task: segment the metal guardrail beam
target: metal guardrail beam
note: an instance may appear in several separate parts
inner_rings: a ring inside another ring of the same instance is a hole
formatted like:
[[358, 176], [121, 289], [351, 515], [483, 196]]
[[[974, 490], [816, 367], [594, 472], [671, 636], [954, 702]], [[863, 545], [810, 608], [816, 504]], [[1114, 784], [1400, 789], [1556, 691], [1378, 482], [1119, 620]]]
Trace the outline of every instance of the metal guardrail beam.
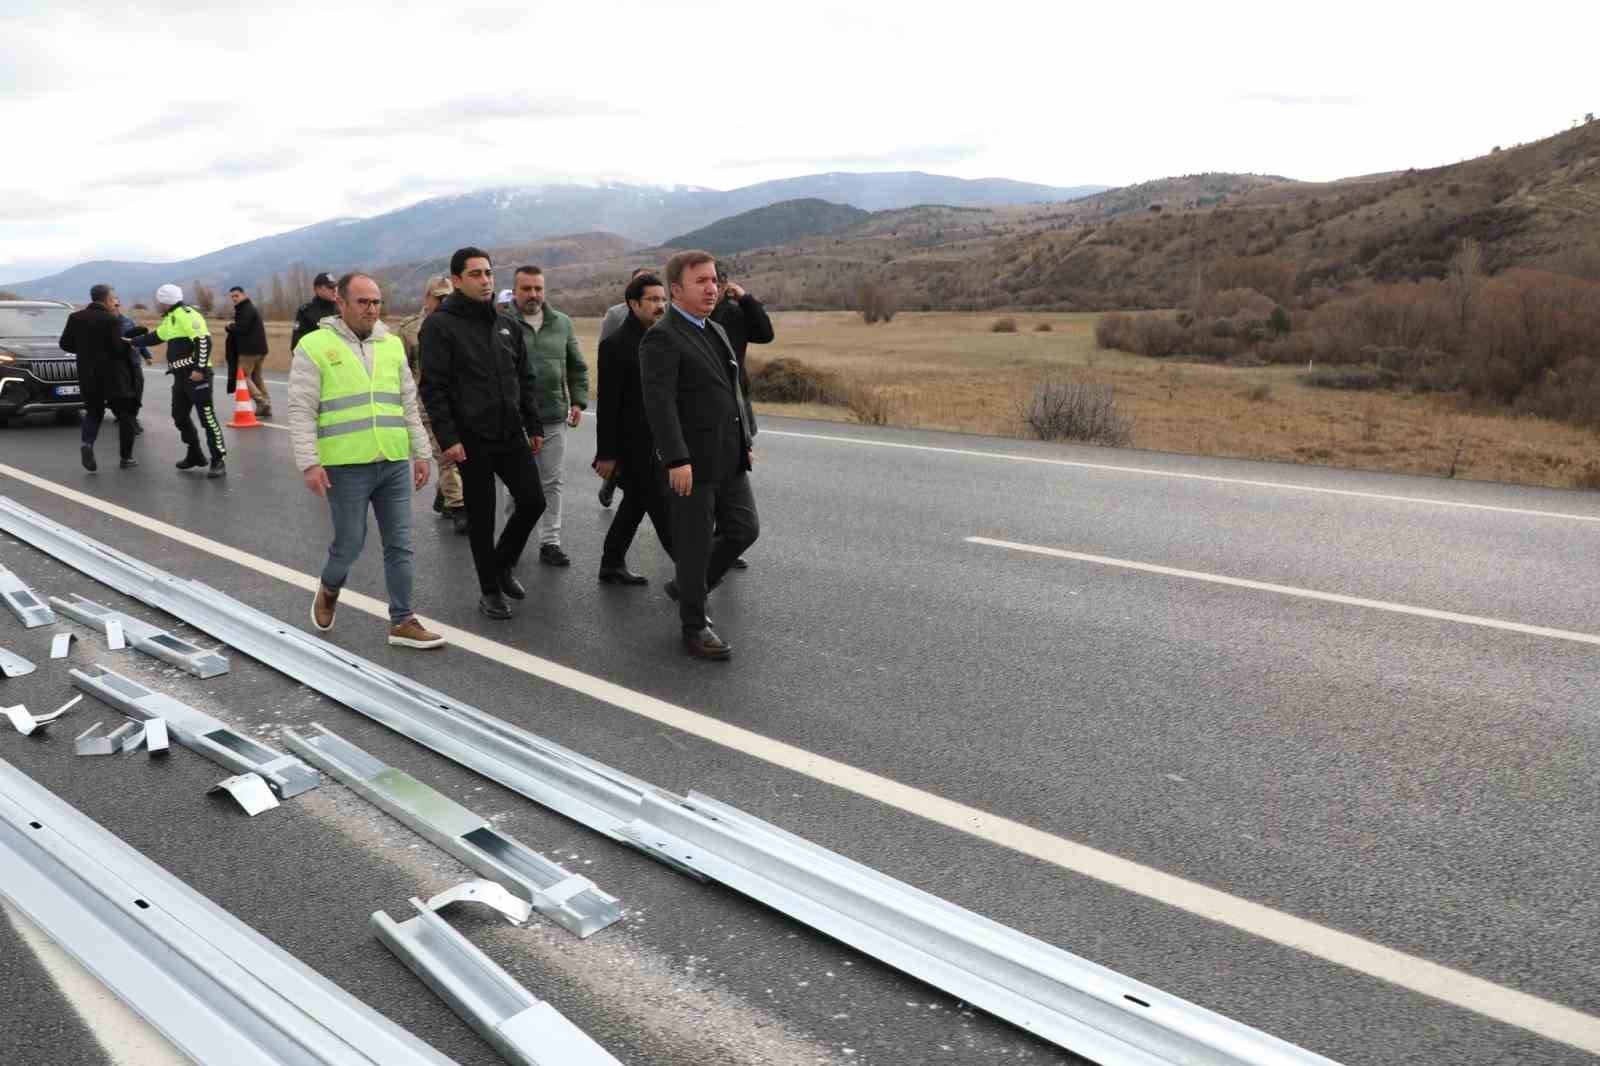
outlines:
[[171, 614], [408, 737], [612, 838], [702, 877], [716, 880], [965, 1001], [1106, 1066], [1329, 1066], [1332, 1061], [975, 914], [705, 797], [676, 795], [621, 773], [315, 638], [202, 584], [168, 575], [0, 497], [0, 527], [118, 590]]
[[318, 773], [293, 756], [283, 754], [235, 730], [219, 720], [98, 664], [68, 671], [74, 686], [137, 720], [164, 719], [170, 734], [181, 744], [239, 775], [258, 774], [281, 799], [289, 799], [320, 784]]
[[0, 647], [0, 676], [7, 678], [15, 678], [30, 674], [36, 670], [36, 665], [16, 654]]
[[126, 642], [137, 650], [175, 666], [201, 679], [208, 679], [228, 673], [229, 665], [226, 657], [179, 638], [169, 632], [75, 594], [64, 597], [51, 597], [49, 603], [63, 615], [105, 632], [110, 623], [120, 624]]
[[26, 629], [30, 629], [56, 622], [56, 617], [47, 605], [12, 571], [0, 564], [0, 598]]
[[597, 888], [587, 877], [576, 875], [496, 829], [485, 819], [409, 775], [388, 766], [317, 723], [311, 723], [317, 734], [304, 738], [290, 729], [283, 732], [286, 746], [481, 875], [503, 886], [555, 923], [583, 938], [619, 921], [623, 912], [618, 900]]
[[534, 997], [509, 974], [418, 899], [411, 900], [417, 916], [397, 924], [381, 909], [371, 916], [371, 927], [380, 941], [513, 1066], [619, 1066], [623, 1065], [551, 1005]]
[[237, 1066], [454, 1066], [452, 1061], [373, 1011], [142, 855], [7, 762], [0, 760], [0, 894], [194, 1062]]

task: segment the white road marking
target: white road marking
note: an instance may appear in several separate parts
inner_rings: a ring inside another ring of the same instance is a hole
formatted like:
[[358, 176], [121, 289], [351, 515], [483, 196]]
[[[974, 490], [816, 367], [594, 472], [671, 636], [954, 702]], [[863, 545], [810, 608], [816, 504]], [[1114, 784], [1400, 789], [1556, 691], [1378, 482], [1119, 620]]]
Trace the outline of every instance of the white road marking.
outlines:
[[1478, 616], [1252, 580], [1028, 544], [976, 536], [964, 538], [969, 543], [1027, 553], [1198, 581], [1427, 618], [1600, 646], [1600, 635], [1539, 626]]
[[1376, 500], [1592, 523], [1600, 523], [1600, 514], [1578, 514], [1403, 495], [1339, 489], [1309, 485], [1230, 477], [1101, 463], [1094, 463], [1020, 454], [913, 444], [843, 436], [768, 429], [761, 429], [759, 437], [775, 436], [809, 439], [865, 446], [907, 450], [1116, 473], [1129, 474], [1362, 499]]
[[63, 996], [82, 1020], [115, 1066], [184, 1066], [191, 1061], [179, 1052], [156, 1030], [134, 1012], [25, 916], [1, 901], [0, 909], [35, 955]]
[[[1593, 1054], [1600, 1054], [1600, 1018], [1158, 870], [850, 765], [630, 689], [456, 627], [428, 623], [453, 645], [524, 673], [730, 749], [996, 845], [1181, 910]], [[318, 578], [0, 463], [1, 474], [241, 566], [314, 593]], [[387, 602], [345, 588], [340, 605], [388, 621]]]

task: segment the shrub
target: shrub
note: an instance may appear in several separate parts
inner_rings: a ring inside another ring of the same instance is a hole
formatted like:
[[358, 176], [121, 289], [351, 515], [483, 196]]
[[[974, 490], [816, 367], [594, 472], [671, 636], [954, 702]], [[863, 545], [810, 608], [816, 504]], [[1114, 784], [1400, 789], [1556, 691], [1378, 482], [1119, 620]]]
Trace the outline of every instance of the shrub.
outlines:
[[855, 305], [867, 324], [874, 324], [880, 321], [886, 323], [891, 322], [897, 310], [896, 302], [891, 292], [884, 286], [871, 282], [861, 284], [856, 293]]
[[1042, 441], [1075, 441], [1113, 446], [1126, 446], [1132, 439], [1133, 419], [1119, 408], [1112, 386], [1075, 381], [1064, 377], [1047, 377], [1037, 386], [1021, 412], [1023, 424]]
[[1122, 312], [1102, 314], [1096, 323], [1095, 334], [1097, 348], [1108, 349], [1131, 350], [1133, 316]]
[[854, 385], [849, 388], [847, 395], [847, 406], [852, 416], [860, 423], [871, 425], [886, 425], [889, 420], [891, 409], [890, 395], [887, 391], [876, 387], [864, 385]]
[[1302, 384], [1312, 387], [1357, 391], [1364, 391], [1391, 387], [1399, 377], [1394, 372], [1368, 367], [1331, 367], [1321, 368], [1298, 376]]
[[1292, 324], [1289, 313], [1281, 304], [1274, 307], [1267, 320], [1268, 327], [1274, 335], [1281, 336], [1291, 332]]
[[1041, 321], [1035, 325], [1034, 330], [1036, 332], [1050, 332], [1054, 329], [1050, 322]]
[[1249, 388], [1244, 394], [1245, 398], [1252, 402], [1263, 402], [1271, 398], [1272, 392], [1271, 385], [1267, 383], [1259, 383]]
[[991, 326], [991, 332], [998, 333], [1015, 333], [1019, 330], [1015, 319], [1011, 317], [1002, 317], [994, 320]]
[[1157, 358], [1165, 358], [1178, 352], [1182, 347], [1186, 338], [1185, 331], [1173, 319], [1161, 314], [1145, 312], [1135, 316], [1133, 322], [1131, 350], [1135, 353]]
[[831, 372], [812, 367], [797, 359], [779, 358], [759, 365], [751, 363], [751, 398], [758, 401], [782, 403], [816, 403], [841, 406], [846, 401], [846, 391], [837, 375]]

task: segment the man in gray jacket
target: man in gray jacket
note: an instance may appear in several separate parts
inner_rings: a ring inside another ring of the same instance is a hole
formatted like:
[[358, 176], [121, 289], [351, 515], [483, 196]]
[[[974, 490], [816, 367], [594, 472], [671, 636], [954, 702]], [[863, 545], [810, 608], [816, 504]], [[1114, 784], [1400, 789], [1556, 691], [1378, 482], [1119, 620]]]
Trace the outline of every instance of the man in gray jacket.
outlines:
[[399, 337], [389, 332], [379, 318], [383, 301], [376, 281], [359, 273], [344, 275], [336, 285], [338, 315], [322, 318], [318, 328], [303, 336], [294, 349], [288, 386], [291, 444], [307, 490], [328, 500], [335, 534], [310, 611], [313, 627], [324, 632], [333, 627], [339, 593], [364, 543], [369, 505], [375, 513], [384, 550], [385, 581], [390, 601], [388, 644], [416, 648], [437, 648], [445, 641], [421, 625], [412, 608], [411, 494], [428, 484], [431, 448], [421, 420], [417, 388]]
[[528, 357], [528, 368], [535, 376], [540, 417], [543, 427], [543, 445], [536, 456], [547, 506], [539, 522], [540, 562], [561, 568], [571, 564], [560, 544], [561, 527], [565, 429], [577, 427], [588, 401], [588, 374], [570, 318], [547, 304], [543, 271], [537, 266], [518, 267], [514, 275], [512, 316], [522, 326]]

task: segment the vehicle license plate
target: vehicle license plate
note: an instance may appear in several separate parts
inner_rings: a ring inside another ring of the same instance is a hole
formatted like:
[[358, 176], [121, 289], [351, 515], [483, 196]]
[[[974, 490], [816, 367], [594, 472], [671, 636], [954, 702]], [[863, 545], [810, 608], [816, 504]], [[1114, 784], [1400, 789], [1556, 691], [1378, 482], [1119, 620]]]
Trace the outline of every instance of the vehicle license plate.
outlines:
[[59, 397], [76, 396], [80, 395], [80, 387], [77, 385], [63, 385], [55, 387], [54, 391], [55, 395]]

